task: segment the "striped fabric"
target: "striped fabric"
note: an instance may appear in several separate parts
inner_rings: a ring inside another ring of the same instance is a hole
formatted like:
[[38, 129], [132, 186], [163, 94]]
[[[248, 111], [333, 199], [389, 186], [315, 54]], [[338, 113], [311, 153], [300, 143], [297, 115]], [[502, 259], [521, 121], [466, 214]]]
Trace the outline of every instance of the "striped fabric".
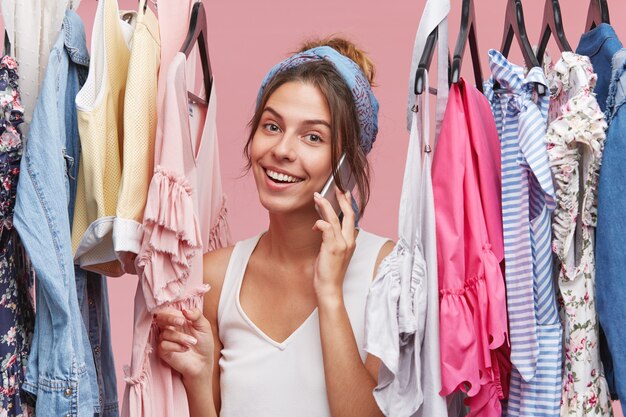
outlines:
[[[551, 231], [551, 214], [555, 207], [555, 195], [545, 143], [549, 95], [537, 97], [534, 86], [538, 83], [548, 85], [541, 68], [532, 68], [525, 77], [524, 68], [511, 64], [499, 51], [489, 50], [489, 57], [492, 76], [485, 84], [485, 93], [491, 104], [501, 141], [502, 175], [502, 201], [507, 299], [510, 329], [512, 373], [509, 399], [506, 414], [511, 417], [524, 416], [558, 416], [560, 407], [561, 367], [561, 332], [552, 274]], [[496, 80], [501, 87], [494, 92], [493, 86]]]

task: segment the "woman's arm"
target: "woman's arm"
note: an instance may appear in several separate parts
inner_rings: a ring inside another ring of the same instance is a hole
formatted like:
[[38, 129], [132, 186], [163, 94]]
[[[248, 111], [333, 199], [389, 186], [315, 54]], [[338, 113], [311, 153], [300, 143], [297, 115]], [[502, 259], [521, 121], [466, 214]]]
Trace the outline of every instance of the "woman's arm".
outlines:
[[[356, 234], [354, 228], [354, 216], [348, 195], [338, 194], [338, 198], [344, 214], [342, 225], [326, 200], [316, 196], [316, 202], [324, 214], [325, 219], [317, 222], [315, 228], [323, 233], [323, 241], [316, 267], [315, 287], [318, 301], [318, 307], [326, 386], [332, 417], [352, 417], [383, 416], [372, 394], [377, 382], [379, 361], [375, 357], [367, 356], [366, 363], [362, 362], [343, 299], [343, 280], [350, 260], [355, 248]], [[393, 243], [388, 241], [381, 250], [376, 265], [376, 269], [384, 257], [392, 251]]]

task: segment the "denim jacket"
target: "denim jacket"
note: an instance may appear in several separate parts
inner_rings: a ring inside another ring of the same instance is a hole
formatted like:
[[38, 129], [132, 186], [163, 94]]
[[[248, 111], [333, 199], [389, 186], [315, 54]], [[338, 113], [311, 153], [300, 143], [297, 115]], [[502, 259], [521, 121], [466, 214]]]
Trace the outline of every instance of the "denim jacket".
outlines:
[[596, 274], [597, 307], [600, 322], [605, 333], [611, 355], [613, 359], [614, 387], [620, 399], [626, 399], [626, 334], [624, 319], [626, 315], [626, 277], [624, 270], [626, 263], [626, 219], [623, 212], [626, 205], [626, 141], [626, 89], [626, 49], [622, 49], [614, 55], [612, 62], [613, 69], [605, 113], [609, 126], [603, 156], [598, 189], [598, 213], [596, 235]]
[[606, 103], [609, 91], [609, 86], [611, 78], [611, 71], [612, 59], [615, 53], [621, 49], [622, 45], [615, 32], [612, 26], [602, 23], [590, 31], [583, 34], [576, 50], [577, 54], [588, 56], [590, 59], [594, 70], [598, 78], [594, 90], [599, 105], [603, 113], [606, 109]]
[[[606, 328], [613, 325], [607, 316], [611, 303], [607, 305], [604, 300], [608, 293], [602, 293], [606, 290], [605, 283], [609, 278], [607, 269], [609, 265], [605, 262], [615, 259], [618, 263], [622, 258], [614, 258], [614, 251], [618, 251], [619, 238], [612, 243], [606, 240], [611, 238], [605, 233], [617, 232], [613, 236], [618, 236], [626, 230], [617, 228], [611, 231], [606, 229], [611, 222], [609, 212], [617, 207], [617, 200], [612, 208], [606, 204], [612, 204], [607, 201], [607, 187], [614, 178], [621, 178], [610, 173], [612, 161], [615, 156], [613, 148], [621, 146], [618, 139], [612, 139], [618, 132], [618, 127], [613, 128], [609, 127], [602, 159], [598, 189], [598, 217], [596, 231], [596, 273], [597, 307], [601, 327], [600, 338], [600, 350], [606, 378], [613, 399], [617, 399], [618, 393], [616, 378], [620, 376], [619, 371], [615, 369], [613, 358], [617, 359], [614, 351], [620, 348], [608, 342], [606, 333], [612, 331]], [[594, 71], [597, 75], [597, 81], [594, 90], [599, 106], [606, 115], [608, 124], [621, 105], [615, 106], [615, 95], [621, 72], [619, 68], [615, 69], [613, 62], [614, 57], [622, 48], [622, 44], [612, 26], [603, 23], [582, 35], [576, 53], [590, 57]], [[621, 375], [622, 379], [626, 378], [626, 371], [622, 371]], [[610, 101], [613, 110], [607, 110]], [[626, 392], [623, 388], [621, 394], [625, 396]], [[626, 117], [623, 112], [622, 118]]]
[[51, 51], [21, 163], [21, 176], [18, 184], [14, 223], [36, 272], [36, 292], [37, 308], [34, 335], [23, 389], [36, 401], [37, 415], [89, 417], [100, 415], [108, 417], [117, 416], [117, 396], [110, 341], [107, 294], [105, 278], [74, 268], [70, 229], [73, 212], [80, 149], [74, 98], [87, 77], [89, 60], [83, 23], [75, 12], [67, 10], [60, 34]]

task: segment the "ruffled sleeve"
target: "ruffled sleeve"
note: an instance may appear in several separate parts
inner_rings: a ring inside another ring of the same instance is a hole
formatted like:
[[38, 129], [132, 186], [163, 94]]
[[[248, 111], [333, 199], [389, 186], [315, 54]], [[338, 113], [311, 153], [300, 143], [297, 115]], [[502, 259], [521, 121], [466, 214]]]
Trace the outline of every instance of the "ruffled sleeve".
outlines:
[[201, 235], [197, 218], [195, 214], [191, 191], [185, 178], [177, 174], [165, 171], [162, 167], [157, 166], [150, 185], [144, 217], [144, 233], [142, 249], [137, 262], [138, 269], [143, 273], [144, 292], [148, 309], [176, 300], [181, 296], [190, 273], [191, 259], [202, 249]]
[[421, 348], [426, 314], [427, 294], [424, 288], [426, 269], [423, 253], [418, 244], [412, 251], [403, 239], [400, 239], [390, 254], [382, 261], [368, 294], [366, 310], [366, 337], [365, 350], [380, 359], [382, 363], [377, 386], [374, 391], [374, 396], [382, 412], [386, 415], [399, 415], [416, 412], [423, 403], [424, 397], [421, 378], [422, 372]]
[[[592, 91], [596, 75], [592, 73], [594, 77], [589, 77], [589, 85], [582, 88], [562, 106], [560, 116], [550, 124], [547, 134], [548, 154], [556, 184], [557, 206], [554, 213], [553, 228], [554, 234], [553, 249], [560, 260], [564, 261], [573, 244], [576, 227], [576, 219], [579, 214], [579, 200], [582, 199], [582, 223], [586, 226], [595, 227], [597, 219], [597, 185], [607, 124]], [[580, 172], [579, 166], [581, 155], [578, 149], [578, 145], [586, 146], [589, 157], [584, 172]], [[569, 86], [569, 71], [564, 71], [561, 80], [564, 86]], [[584, 174], [585, 187], [582, 189], [583, 195], [579, 196], [581, 189], [578, 178]], [[575, 275], [575, 271], [569, 271], [568, 275]], [[570, 62], [569, 66], [575, 64]]]

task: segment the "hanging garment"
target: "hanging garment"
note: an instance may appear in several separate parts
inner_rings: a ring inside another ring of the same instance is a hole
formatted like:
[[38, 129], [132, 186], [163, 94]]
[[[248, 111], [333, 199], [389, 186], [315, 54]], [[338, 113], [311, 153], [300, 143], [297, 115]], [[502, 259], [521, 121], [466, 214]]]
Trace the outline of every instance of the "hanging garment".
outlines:
[[[365, 350], [382, 361], [374, 396], [380, 409], [388, 417], [425, 416], [448, 417], [446, 398], [440, 396], [441, 374], [439, 363], [439, 304], [436, 257], [436, 244], [431, 174], [432, 147], [429, 134], [428, 99], [421, 103], [422, 112], [417, 114], [417, 100], [423, 96], [416, 96], [411, 82], [409, 97], [411, 109], [411, 130], [401, 198], [399, 218], [399, 239], [390, 255], [383, 259], [368, 294], [365, 322]], [[449, 1], [427, 2], [416, 37], [413, 55], [412, 79], [423, 51], [425, 39], [434, 28], [438, 27], [440, 45], [447, 45], [447, 15], [449, 11]], [[444, 86], [439, 90], [438, 102], [447, 98], [447, 56], [439, 55], [439, 78], [444, 80]], [[428, 91], [428, 77], [424, 91]], [[424, 123], [419, 120], [423, 115]]]
[[137, 266], [140, 278], [135, 298], [135, 325], [133, 339], [132, 364], [127, 370], [123, 415], [142, 417], [183, 417], [189, 415], [185, 391], [180, 375], [174, 371], [153, 352], [158, 336], [158, 329], [152, 322], [154, 312], [164, 309], [202, 308], [203, 294], [209, 289], [203, 283], [202, 254], [227, 245], [230, 239], [226, 218], [225, 197], [222, 192], [216, 130], [216, 107], [215, 84], [212, 89], [207, 110], [187, 99], [186, 61], [184, 53], [178, 53], [169, 68], [164, 113], [159, 115], [163, 122], [163, 135], [157, 134], [154, 155], [160, 155], [160, 159], [155, 159], [155, 169], [150, 185], [143, 223], [144, 229], [141, 252], [137, 258]]
[[26, 404], [22, 404], [20, 390], [25, 378], [25, 371], [31, 343], [35, 318], [31, 294], [33, 275], [22, 244], [13, 225], [13, 215], [23, 147], [23, 137], [19, 126], [22, 122], [23, 110], [20, 100], [17, 63], [10, 55], [4, 55], [0, 61], [0, 108], [2, 116], [0, 120], [0, 290], [1, 297], [0, 304], [0, 409], [5, 411], [5, 416], [17, 417], [28, 416], [29, 412]]
[[27, 134], [41, 85], [44, 79], [48, 58], [62, 25], [66, 10], [70, 2], [74, 10], [77, 10], [81, 0], [2, 0], [1, 7], [7, 33], [11, 43], [12, 55], [20, 65], [20, 86], [25, 123], [22, 127], [23, 134]]
[[626, 278], [623, 271], [626, 260], [626, 253], [623, 249], [626, 245], [626, 221], [624, 217], [624, 207], [626, 207], [626, 187], [623, 180], [626, 176], [626, 108], [626, 49], [622, 49], [613, 56], [613, 70], [605, 114], [608, 125], [606, 140], [603, 153], [598, 188], [597, 226], [595, 238], [597, 309], [601, 325], [605, 333], [613, 360], [613, 367], [615, 388], [620, 399], [626, 399], [626, 348], [624, 344], [626, 333], [624, 322], [626, 315], [626, 307], [622, 301], [626, 296]]
[[622, 47], [622, 44], [618, 38], [613, 27], [605, 23], [601, 23], [593, 29], [581, 35], [580, 41], [576, 51], [577, 54], [584, 55], [589, 57], [594, 71], [597, 75], [597, 82], [594, 90], [598, 104], [603, 112], [605, 112], [607, 99], [609, 95], [609, 87], [611, 80], [612, 69], [611, 65], [613, 57]]
[[[601, 358], [613, 399], [626, 396], [626, 367], [623, 363], [617, 363], [618, 357], [623, 361], [626, 356], [622, 347], [623, 341], [619, 336], [621, 328], [621, 315], [625, 310], [616, 309], [614, 301], [623, 283], [620, 264], [623, 260], [623, 253], [617, 245], [624, 243], [621, 237], [626, 229], [621, 222], [622, 217], [618, 212], [622, 192], [615, 178], [622, 178], [617, 167], [623, 163], [622, 156], [625, 148], [621, 139], [621, 127], [611, 128], [611, 122], [617, 114], [623, 98], [620, 78], [623, 71], [623, 65], [616, 57], [622, 46], [613, 28], [607, 24], [601, 24], [582, 36], [576, 52], [590, 57], [597, 80], [595, 89], [596, 97], [609, 125], [606, 143], [602, 158], [602, 172], [598, 186], [598, 209], [596, 235], [596, 287], [598, 298], [597, 308], [601, 326], [600, 339]], [[613, 334], [610, 339], [605, 333]]]
[[145, 8], [146, 0], [141, 0], [138, 7], [137, 22], [133, 33], [124, 100], [124, 134], [122, 155], [123, 165], [112, 238], [117, 257], [121, 262], [125, 272], [136, 274], [134, 260], [140, 249], [143, 231], [142, 224], [149, 183], [153, 172], [154, 140], [156, 133], [157, 79], [160, 57], [160, 42], [157, 18], [149, 8]]
[[[220, 381], [221, 389], [221, 417], [253, 416], [258, 417], [331, 416], [326, 388], [318, 312], [317, 307], [289, 337], [280, 343], [270, 338], [249, 319], [240, 303], [240, 291], [249, 260], [262, 234], [237, 243], [231, 255], [220, 296], [217, 317], [223, 349], [219, 364], [221, 371]], [[379, 252], [388, 239], [360, 230], [356, 238], [356, 248], [346, 271], [343, 286], [343, 295], [346, 309], [358, 348], [361, 360], [365, 361], [367, 355], [364, 346], [365, 319], [364, 315], [367, 296]]]
[[[37, 312], [35, 319], [35, 330], [23, 389], [36, 399], [36, 412], [42, 415], [92, 417], [97, 412], [103, 412], [100, 402], [96, 372], [87, 329], [81, 315], [76, 288], [86, 280], [74, 275], [70, 229], [77, 167], [80, 155], [77, 120], [74, 99], [87, 74], [89, 61], [83, 24], [75, 12], [67, 10], [61, 32], [51, 52], [21, 164], [14, 218], [15, 225], [36, 273], [36, 290]], [[108, 381], [108, 389], [102, 391], [102, 401], [111, 409], [116, 409], [114, 373], [110, 351], [110, 339], [106, 348], [104, 338], [98, 350], [102, 364], [103, 378]], [[108, 334], [108, 317], [102, 317], [101, 329], [89, 328], [90, 332], [101, 331]], [[114, 412], [102, 415], [115, 416]]]
[[433, 186], [436, 217], [437, 247], [440, 305], [442, 395], [448, 395], [458, 390], [467, 391], [466, 403], [470, 408], [469, 416], [502, 416], [500, 401], [506, 397], [506, 382], [508, 378], [508, 338], [504, 282], [500, 265], [503, 256], [500, 191], [500, 152], [496, 127], [488, 102], [480, 92], [462, 80], [457, 84], [452, 84], [433, 163]]
[[[545, 142], [549, 99], [547, 95], [537, 96], [535, 84], [548, 85], [541, 68], [534, 67], [525, 75], [524, 68], [511, 64], [499, 51], [489, 50], [489, 57], [492, 76], [485, 84], [485, 93], [492, 107], [501, 143], [502, 185], [502, 214], [504, 238], [505, 270], [511, 349], [512, 372], [510, 394], [506, 412], [507, 416], [555, 416], [559, 414], [561, 378], [561, 332], [552, 277], [551, 226], [551, 215], [555, 205], [555, 196]], [[501, 89], [493, 91], [494, 82], [499, 82]]]
[[[145, 157], [144, 152], [123, 153], [124, 133], [124, 97], [130, 53], [129, 47], [136, 22], [136, 12], [119, 12], [116, 0], [103, 0], [98, 3], [92, 34], [92, 60], [87, 80], [76, 97], [81, 145], [81, 163], [79, 167], [76, 201], [72, 232], [72, 243], [75, 261], [83, 269], [109, 276], [121, 276], [124, 271], [114, 249], [113, 231], [120, 187], [122, 180], [122, 164], [124, 159]], [[130, 224], [128, 234], [135, 236], [139, 231]], [[147, 163], [147, 160], [138, 160], [137, 164]]]
[[[184, 42], [189, 30], [190, 18], [191, 11], [194, 0], [178, 0], [176, 1], [164, 1], [158, 4], [158, 19], [160, 42], [161, 47], [160, 54], [160, 62], [161, 68], [166, 69], [159, 72], [158, 76], [157, 103], [157, 114], [163, 114], [164, 98], [167, 81], [167, 71], [174, 57], [179, 51]], [[188, 80], [196, 80], [195, 73], [197, 65], [195, 60], [196, 54], [193, 54], [188, 57], [186, 68], [186, 76]], [[158, 135], [162, 135], [162, 120], [158, 119], [157, 126]], [[159, 154], [154, 155], [155, 160], [161, 159]], [[161, 152], [157, 147], [154, 152]]]
[[596, 77], [588, 57], [564, 51], [561, 57], [553, 66], [548, 56], [544, 60], [544, 67], [551, 93], [550, 102], [550, 122], [546, 137], [551, 168], [555, 180], [557, 204], [554, 213], [552, 246], [558, 262], [559, 272], [558, 277], [560, 314], [564, 332], [564, 369], [561, 416], [605, 416], [612, 415], [608, 389], [600, 359], [599, 344], [599, 330], [595, 302], [595, 283], [594, 232], [596, 220], [596, 191], [605, 136], [606, 121], [593, 94]]

